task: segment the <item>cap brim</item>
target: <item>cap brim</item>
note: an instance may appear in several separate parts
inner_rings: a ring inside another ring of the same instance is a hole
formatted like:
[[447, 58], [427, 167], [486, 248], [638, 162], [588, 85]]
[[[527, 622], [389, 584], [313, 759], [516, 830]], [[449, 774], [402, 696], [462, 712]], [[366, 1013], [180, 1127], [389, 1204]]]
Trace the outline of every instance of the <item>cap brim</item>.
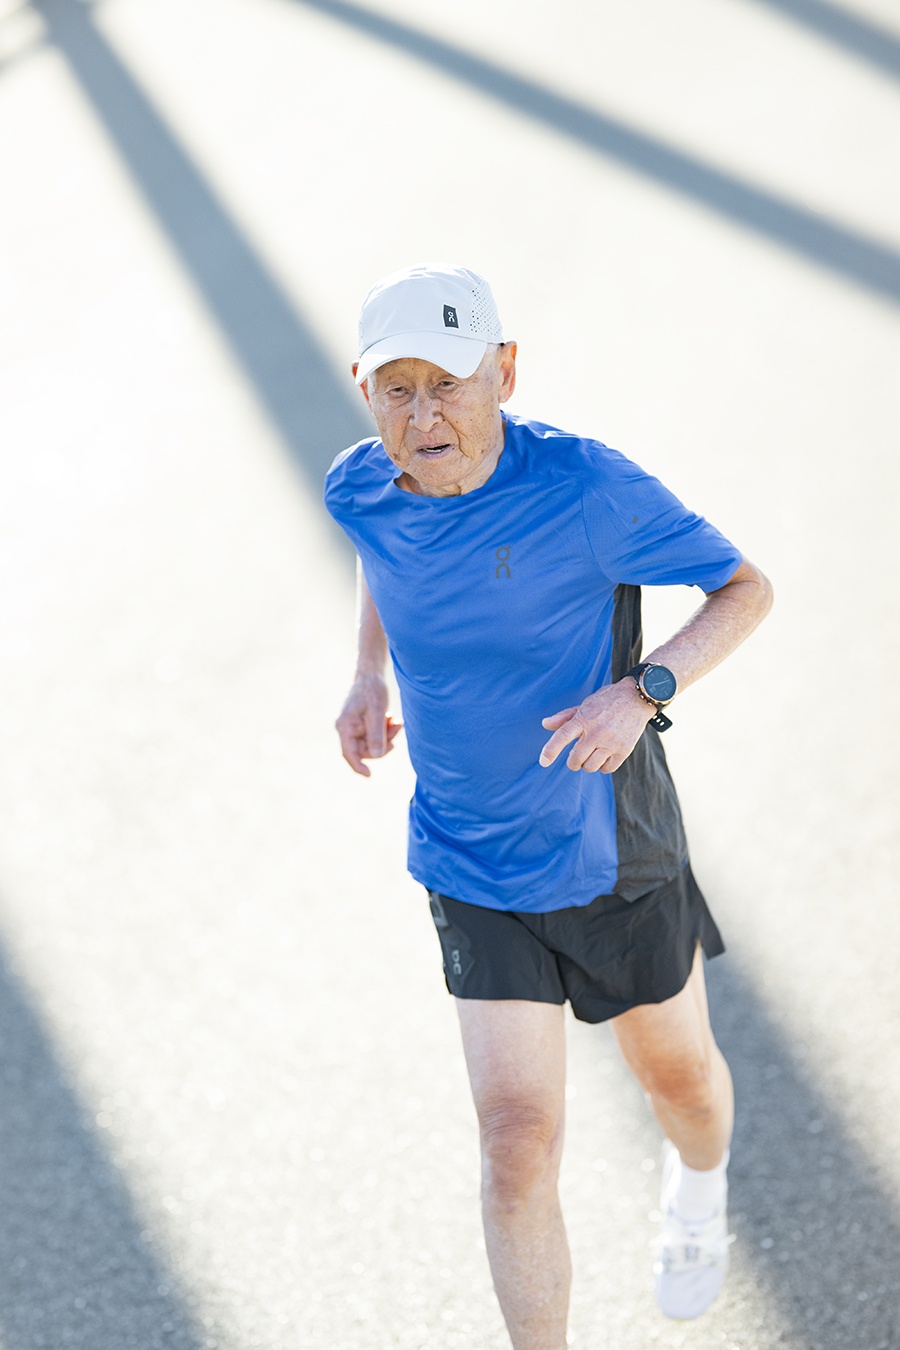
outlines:
[[482, 340], [448, 334], [423, 332], [395, 334], [375, 344], [360, 355], [355, 383], [360, 384], [375, 370], [391, 361], [406, 358], [418, 358], [437, 366], [460, 379], [468, 378], [477, 370], [489, 344]]

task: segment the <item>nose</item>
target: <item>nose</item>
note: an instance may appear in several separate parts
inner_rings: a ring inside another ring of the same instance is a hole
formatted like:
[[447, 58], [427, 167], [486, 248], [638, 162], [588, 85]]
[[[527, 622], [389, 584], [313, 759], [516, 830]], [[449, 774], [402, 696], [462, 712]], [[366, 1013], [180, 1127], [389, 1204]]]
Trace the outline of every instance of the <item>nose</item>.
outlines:
[[409, 416], [410, 425], [419, 431], [426, 432], [431, 430], [442, 418], [440, 399], [426, 391], [417, 391], [413, 400]]

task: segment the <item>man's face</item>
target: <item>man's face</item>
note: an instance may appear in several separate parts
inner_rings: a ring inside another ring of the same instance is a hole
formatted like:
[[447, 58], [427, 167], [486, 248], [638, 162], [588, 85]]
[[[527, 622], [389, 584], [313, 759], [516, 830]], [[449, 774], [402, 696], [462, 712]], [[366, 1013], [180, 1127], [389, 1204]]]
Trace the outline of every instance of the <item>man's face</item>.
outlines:
[[475, 373], [464, 380], [416, 357], [393, 361], [375, 371], [362, 385], [386, 451], [401, 473], [427, 492], [465, 492], [485, 480], [493, 470], [503, 445], [503, 428], [499, 405], [510, 397], [515, 385], [515, 343], [489, 348]]

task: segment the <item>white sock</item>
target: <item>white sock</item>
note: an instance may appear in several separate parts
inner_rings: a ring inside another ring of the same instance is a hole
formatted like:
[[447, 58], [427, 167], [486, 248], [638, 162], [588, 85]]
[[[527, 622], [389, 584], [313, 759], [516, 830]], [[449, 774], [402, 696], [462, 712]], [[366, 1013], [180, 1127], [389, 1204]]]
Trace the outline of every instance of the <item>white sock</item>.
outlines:
[[727, 1149], [720, 1163], [713, 1169], [701, 1171], [690, 1168], [679, 1158], [676, 1174], [675, 1193], [675, 1207], [682, 1218], [690, 1221], [699, 1222], [710, 1218], [725, 1207], [727, 1196], [727, 1182], [726, 1171], [731, 1153]]

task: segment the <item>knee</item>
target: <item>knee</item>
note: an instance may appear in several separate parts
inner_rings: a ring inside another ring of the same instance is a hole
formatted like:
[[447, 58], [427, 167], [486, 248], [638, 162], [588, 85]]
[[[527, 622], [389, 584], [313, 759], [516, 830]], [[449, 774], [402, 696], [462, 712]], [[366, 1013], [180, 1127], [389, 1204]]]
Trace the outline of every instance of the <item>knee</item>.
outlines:
[[502, 1103], [482, 1113], [480, 1117], [484, 1191], [501, 1203], [514, 1204], [520, 1202], [548, 1183], [555, 1185], [562, 1143], [562, 1117], [536, 1106], [519, 1103]]
[[642, 1084], [654, 1099], [663, 1101], [669, 1108], [702, 1118], [714, 1112], [716, 1101], [716, 1087], [714, 1067], [708, 1060], [690, 1058], [647, 1065], [640, 1077]]

